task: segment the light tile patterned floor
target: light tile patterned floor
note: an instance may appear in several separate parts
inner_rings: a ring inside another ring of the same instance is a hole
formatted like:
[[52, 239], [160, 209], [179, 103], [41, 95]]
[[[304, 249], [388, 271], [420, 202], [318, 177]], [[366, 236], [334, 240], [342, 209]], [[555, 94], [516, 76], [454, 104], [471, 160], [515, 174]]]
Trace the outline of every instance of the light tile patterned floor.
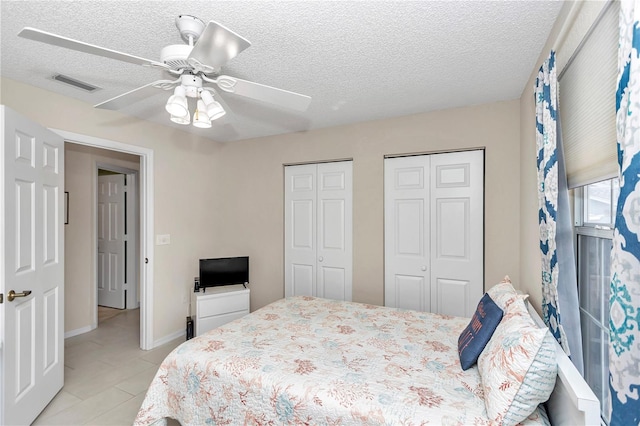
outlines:
[[[148, 386], [165, 356], [185, 339], [180, 338], [150, 351], [142, 351], [139, 347], [139, 310], [130, 310], [99, 323], [98, 329], [65, 340], [65, 383], [63, 388], [35, 421], [33, 425], [131, 425], [144, 398]], [[179, 425], [174, 420], [168, 424]]]

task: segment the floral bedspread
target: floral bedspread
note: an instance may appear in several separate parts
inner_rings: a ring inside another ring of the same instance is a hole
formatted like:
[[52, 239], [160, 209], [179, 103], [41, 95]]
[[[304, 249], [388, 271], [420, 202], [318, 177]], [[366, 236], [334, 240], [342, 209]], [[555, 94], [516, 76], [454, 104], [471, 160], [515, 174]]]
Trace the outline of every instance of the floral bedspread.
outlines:
[[[488, 424], [477, 366], [463, 372], [460, 366], [457, 351], [457, 338], [469, 319], [308, 297], [293, 297], [278, 301], [240, 319], [184, 343], [166, 357], [151, 385], [135, 421], [135, 425], [162, 424], [165, 417], [175, 418], [183, 425], [289, 424], [332, 425], [409, 425], [440, 424], [445, 425]], [[546, 424], [546, 416], [535, 411], [524, 424]]]

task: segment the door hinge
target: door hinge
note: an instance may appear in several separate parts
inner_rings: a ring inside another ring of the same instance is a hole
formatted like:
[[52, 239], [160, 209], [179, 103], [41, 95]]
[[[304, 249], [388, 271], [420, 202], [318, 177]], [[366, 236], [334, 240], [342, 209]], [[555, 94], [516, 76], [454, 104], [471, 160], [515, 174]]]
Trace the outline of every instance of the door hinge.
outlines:
[[1, 292], [0, 294], [0, 304], [4, 303], [3, 302], [4, 296]]

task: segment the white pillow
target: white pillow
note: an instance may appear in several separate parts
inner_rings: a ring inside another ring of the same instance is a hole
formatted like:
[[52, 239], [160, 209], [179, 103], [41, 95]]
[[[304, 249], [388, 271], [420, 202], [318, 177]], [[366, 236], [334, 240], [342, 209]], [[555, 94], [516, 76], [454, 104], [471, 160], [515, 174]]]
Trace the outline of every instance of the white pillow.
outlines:
[[499, 283], [490, 288], [487, 292], [496, 305], [506, 313], [508, 305], [518, 298], [518, 294], [511, 282], [509, 276], [505, 276], [505, 278]]
[[539, 329], [531, 318], [523, 301], [516, 297], [508, 306], [501, 322], [478, 359], [478, 368], [481, 378], [488, 418], [495, 423], [506, 425], [516, 425], [532, 413], [540, 403], [547, 401], [554, 388], [557, 374], [556, 347], [553, 338], [548, 329]]

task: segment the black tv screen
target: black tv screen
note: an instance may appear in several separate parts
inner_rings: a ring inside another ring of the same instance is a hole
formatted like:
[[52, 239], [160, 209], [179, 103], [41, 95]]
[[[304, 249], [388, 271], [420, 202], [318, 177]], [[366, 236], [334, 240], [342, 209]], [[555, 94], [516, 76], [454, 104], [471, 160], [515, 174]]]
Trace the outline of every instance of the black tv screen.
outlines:
[[235, 284], [243, 284], [249, 282], [249, 256], [243, 257], [218, 258], [206, 259], [200, 259], [200, 266], [199, 270], [200, 278], [200, 287], [206, 287], [221, 286]]

